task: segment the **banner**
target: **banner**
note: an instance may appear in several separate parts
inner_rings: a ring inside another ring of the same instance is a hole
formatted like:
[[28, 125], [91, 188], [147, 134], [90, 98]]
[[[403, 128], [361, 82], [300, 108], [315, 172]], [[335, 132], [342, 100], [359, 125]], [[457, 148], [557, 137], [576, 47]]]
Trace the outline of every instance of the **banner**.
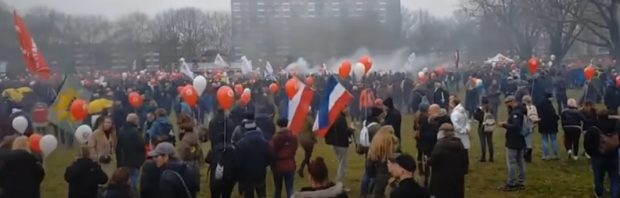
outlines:
[[68, 76], [64, 81], [60, 90], [54, 102], [50, 108], [48, 115], [48, 120], [52, 123], [66, 132], [73, 132], [73, 130], [83, 123], [72, 118], [70, 110], [71, 103], [76, 99], [82, 99], [86, 101], [90, 101], [91, 97], [91, 92], [87, 90], [80, 85], [80, 81]]
[[20, 45], [21, 51], [24, 57], [26, 66], [31, 73], [45, 79], [49, 78], [49, 68], [47, 63], [43, 55], [39, 50], [26, 25], [22, 18], [14, 10], [14, 17], [15, 27], [18, 38]]

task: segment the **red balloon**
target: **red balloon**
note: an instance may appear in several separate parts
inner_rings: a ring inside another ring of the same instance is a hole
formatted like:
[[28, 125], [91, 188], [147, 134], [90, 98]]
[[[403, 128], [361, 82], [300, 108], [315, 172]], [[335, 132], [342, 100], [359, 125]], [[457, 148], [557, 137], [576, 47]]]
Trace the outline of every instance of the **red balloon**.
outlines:
[[439, 76], [444, 76], [446, 73], [446, 68], [444, 66], [440, 66], [436, 71]]
[[584, 74], [586, 78], [586, 80], [590, 81], [595, 77], [596, 73], [596, 68], [594, 66], [590, 65], [588, 65], [584, 70]]
[[276, 83], [272, 83], [269, 87], [269, 88], [271, 92], [272, 93], [274, 94], [278, 92], [279, 87], [278, 86]]
[[297, 92], [299, 88], [298, 85], [298, 79], [294, 78], [290, 78], [285, 85], [286, 90], [288, 98], [291, 99], [292, 99]]
[[141, 107], [143, 104], [143, 98], [139, 93], [135, 92], [131, 92], [129, 95], [129, 103], [130, 103], [132, 107], [137, 108]]
[[374, 102], [375, 107], [382, 107], [383, 105], [383, 100], [379, 98], [377, 98]]
[[192, 85], [186, 85], [182, 90], [181, 95], [183, 100], [188, 104], [193, 107], [195, 107], [198, 101], [198, 96], [197, 92]]
[[223, 86], [219, 88], [217, 92], [217, 97], [219, 105], [225, 110], [229, 110], [233, 107], [234, 103], [234, 93], [232, 89], [228, 86]]
[[615, 78], [616, 86], [619, 87], [620, 87], [620, 75]]
[[73, 101], [70, 107], [72, 118], [78, 121], [82, 121], [88, 116], [87, 103], [85, 100], [79, 99], [77, 99]]
[[366, 74], [371, 70], [373, 63], [372, 59], [367, 55], [365, 55], [361, 57], [359, 61], [360, 62], [364, 65], [365, 69], [365, 74]]
[[350, 76], [352, 69], [352, 63], [348, 60], [344, 60], [339, 69], [339, 75], [342, 79], [346, 79]]
[[41, 153], [40, 141], [42, 137], [40, 134], [34, 133], [29, 137], [30, 147], [32, 151], [39, 153]]
[[234, 89], [235, 93], [239, 95], [243, 93], [244, 88], [242, 84], [236, 84]]
[[251, 98], [251, 92], [244, 91], [241, 95], [241, 96], [240, 100], [242, 105], [244, 106], [248, 104], [250, 102]]
[[533, 57], [530, 60], [529, 58], [528, 65], [529, 63], [529, 68], [531, 75], [532, 75], [536, 74], [539, 67], [539, 60], [537, 58]]
[[306, 84], [311, 87], [312, 86], [314, 85], [315, 81], [314, 77], [310, 76], [306, 78]]

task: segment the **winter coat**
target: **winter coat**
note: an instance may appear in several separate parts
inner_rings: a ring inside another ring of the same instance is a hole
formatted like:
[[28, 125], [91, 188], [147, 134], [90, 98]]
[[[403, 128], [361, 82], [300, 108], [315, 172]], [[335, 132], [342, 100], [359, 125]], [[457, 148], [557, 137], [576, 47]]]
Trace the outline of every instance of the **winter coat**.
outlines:
[[103, 171], [98, 163], [88, 158], [80, 158], [75, 161], [68, 167], [66, 169], [64, 176], [65, 181], [68, 183], [69, 187], [68, 198], [97, 198], [97, 195], [99, 187], [97, 186], [105, 184], [108, 180], [108, 177]]
[[275, 133], [276, 131], [276, 127], [274, 123], [273, 118], [268, 114], [260, 114], [260, 113], [256, 115], [255, 121], [257, 125], [258, 129], [259, 127], [264, 136], [265, 140], [270, 141]]
[[575, 108], [570, 107], [562, 111], [561, 116], [561, 123], [563, 127], [570, 126], [575, 126], [582, 127], [583, 123], [585, 123], [586, 119], [582, 112]]
[[101, 198], [133, 198], [131, 187], [127, 184], [111, 184], [105, 188], [102, 194]]
[[557, 112], [552, 105], [550, 100], [545, 100], [539, 104], [537, 108], [538, 114], [540, 119], [541, 119], [538, 124], [538, 129], [540, 133], [557, 133], [558, 131], [558, 123], [559, 117], [556, 112]]
[[388, 110], [384, 120], [384, 125], [391, 125], [394, 129], [395, 136], [399, 138], [400, 141], [401, 137], [401, 128], [402, 116], [400, 112], [396, 109], [395, 109], [392, 104], [392, 108], [388, 107]]
[[429, 154], [432, 153], [433, 150], [437, 141], [437, 136], [439, 129], [439, 128], [442, 124], [447, 123], [452, 124], [450, 117], [446, 114], [441, 113], [438, 117], [437, 117], [429, 119], [429, 124], [428, 131], [424, 130], [423, 132], [422, 130], [421, 138], [422, 142], [425, 146], [424, 147], [428, 150], [424, 150]]
[[456, 137], [446, 137], [439, 140], [435, 146], [435, 147], [428, 163], [431, 167], [431, 177], [429, 187], [431, 195], [432, 195], [438, 198], [453, 198], [464, 197], [465, 189], [464, 190], [465, 179], [465, 175], [467, 172], [468, 165], [467, 152], [463, 146], [460, 139]]
[[200, 189], [200, 175], [199, 170], [178, 160], [174, 160], [165, 165], [164, 169], [161, 174], [159, 181], [158, 195], [162, 198], [174, 197], [177, 198], [195, 198], [197, 195], [197, 193]]
[[118, 143], [116, 148], [117, 160], [117, 167], [126, 167], [134, 169], [139, 169], [145, 161], [146, 157], [145, 145], [145, 141], [141, 133], [136, 125], [131, 123], [126, 123], [120, 130], [118, 133]]
[[295, 155], [298, 147], [298, 141], [296, 136], [292, 134], [291, 130], [285, 129], [278, 132], [274, 137], [271, 143], [272, 149], [274, 154], [276, 158], [275, 165], [275, 170], [282, 173], [288, 173], [296, 171]]
[[353, 130], [350, 129], [347, 122], [346, 117], [344, 113], [341, 113], [339, 117], [336, 120], [328, 131], [327, 136], [326, 134], [325, 140], [326, 144], [334, 146], [343, 147], [348, 147], [349, 145], [349, 139], [353, 133]]
[[467, 89], [466, 94], [465, 100], [464, 107], [467, 111], [472, 112], [479, 106], [480, 98], [479, 94], [479, 90], [475, 88], [470, 88], [472, 89]]
[[32, 154], [23, 150], [15, 150], [10, 152], [3, 166], [0, 170], [0, 187], [2, 191], [0, 198], [40, 198], [40, 185], [45, 175], [41, 162]]
[[439, 88], [435, 90], [433, 94], [433, 101], [431, 101], [435, 104], [437, 104], [442, 108], [447, 109], [449, 105], [449, 96], [450, 96], [449, 92], [442, 88]]
[[209, 121], [208, 128], [209, 140], [211, 140], [211, 148], [215, 148], [217, 146], [222, 145], [225, 143], [230, 143], [232, 138], [235, 127], [233, 120], [223, 114], [225, 113], [219, 110], [215, 115], [213, 119]]
[[186, 132], [179, 144], [177, 148], [177, 152], [181, 160], [191, 165], [198, 167], [202, 165], [203, 159], [203, 154], [200, 140], [196, 132]]
[[525, 119], [524, 110], [520, 107], [515, 107], [509, 112], [509, 116], [505, 126], [503, 126], [506, 130], [505, 138], [506, 138], [505, 146], [510, 149], [524, 149], [526, 146], [525, 139], [521, 132], [522, 132], [523, 123], [523, 119]]
[[238, 142], [236, 149], [240, 169], [239, 173], [241, 182], [255, 182], [264, 181], [266, 176], [266, 169], [272, 162], [274, 158], [269, 147], [269, 143], [265, 140], [263, 135], [260, 131], [254, 130], [246, 133], [244, 137]]
[[[584, 148], [587, 154], [594, 158], [616, 159], [617, 161], [618, 155], [618, 151], [619, 150], [615, 149], [611, 152], [607, 153], [602, 153], [599, 151], [600, 137], [600, 133], [593, 131], [593, 128], [588, 129], [584, 135]], [[613, 133], [619, 133], [615, 130], [615, 126], [619, 123], [617, 119], [605, 118], [601, 119], [599, 118], [595, 124], [596, 127], [600, 129], [601, 132], [607, 135], [611, 135]]]
[[428, 198], [430, 197], [428, 193], [425, 189], [420, 186], [413, 178], [408, 178], [398, 182], [398, 186], [392, 190], [390, 194], [390, 198], [409, 198], [413, 197], [418, 198]]
[[331, 183], [326, 186], [327, 187], [318, 188], [306, 187], [301, 189], [301, 191], [294, 193], [292, 197], [295, 198], [348, 198], [346, 192], [342, 183], [339, 183], [335, 184]]
[[168, 139], [171, 135], [174, 136], [172, 124], [170, 122], [168, 117], [160, 117], [155, 120], [155, 121], [148, 132], [152, 140], [163, 140]]
[[88, 145], [90, 148], [91, 159], [96, 160], [103, 156], [110, 156], [110, 157], [114, 156], [116, 147], [118, 141], [116, 131], [114, 130], [107, 136], [104, 131], [100, 129], [96, 129], [93, 134], [89, 136]]
[[149, 160], [144, 163], [141, 170], [140, 179], [140, 197], [147, 197], [158, 198], [159, 192], [159, 182], [162, 171], [159, 167], [158, 169], [154, 160]]
[[462, 142], [465, 149], [469, 149], [470, 147], [469, 133], [470, 129], [469, 119], [468, 118], [467, 113], [461, 104], [458, 104], [452, 111], [450, 118], [454, 127], [455, 136], [459, 138]]

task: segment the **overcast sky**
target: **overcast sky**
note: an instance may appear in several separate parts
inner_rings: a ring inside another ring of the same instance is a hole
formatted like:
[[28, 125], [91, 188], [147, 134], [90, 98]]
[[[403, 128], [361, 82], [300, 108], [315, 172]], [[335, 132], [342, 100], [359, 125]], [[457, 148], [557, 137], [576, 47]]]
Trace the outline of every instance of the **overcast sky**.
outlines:
[[[190, 7], [197, 7], [202, 9], [228, 11], [230, 10], [230, 0], [3, 0], [10, 6], [16, 9], [22, 13], [36, 6], [44, 6], [72, 14], [92, 14], [103, 15], [114, 18], [132, 12], [138, 11], [153, 15], [160, 11], [171, 8]], [[407, 7], [413, 9], [426, 9], [435, 14], [441, 16], [449, 16], [457, 7], [458, 0], [401, 0], [402, 4]]]

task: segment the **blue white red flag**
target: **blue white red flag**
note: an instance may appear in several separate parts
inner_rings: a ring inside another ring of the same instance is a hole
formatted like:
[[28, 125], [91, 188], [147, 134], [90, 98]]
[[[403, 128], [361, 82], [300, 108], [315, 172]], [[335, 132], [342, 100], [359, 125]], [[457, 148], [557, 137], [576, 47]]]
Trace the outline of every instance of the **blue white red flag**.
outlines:
[[325, 137], [329, 129], [351, 101], [354, 99], [353, 95], [349, 92], [346, 89], [334, 76], [331, 76], [326, 86], [322, 95], [318, 112], [317, 117], [314, 124], [313, 130], [317, 132], [317, 135], [321, 137]]
[[298, 80], [297, 83], [297, 91], [295, 95], [289, 100], [288, 107], [288, 118], [289, 122], [288, 127], [294, 134], [299, 134], [303, 128], [304, 124], [309, 113], [314, 95], [314, 92], [302, 82]]

